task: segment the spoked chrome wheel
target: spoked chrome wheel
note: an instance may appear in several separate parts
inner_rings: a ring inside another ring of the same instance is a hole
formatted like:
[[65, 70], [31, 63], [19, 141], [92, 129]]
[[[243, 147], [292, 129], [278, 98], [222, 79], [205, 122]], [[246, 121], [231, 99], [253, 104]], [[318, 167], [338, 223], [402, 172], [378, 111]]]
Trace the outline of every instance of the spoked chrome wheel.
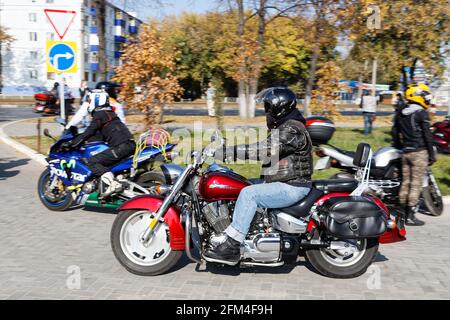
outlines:
[[127, 219], [124, 223], [120, 233], [120, 237], [121, 247], [126, 256], [135, 263], [144, 266], [151, 266], [156, 264], [165, 258], [170, 251], [169, 236], [168, 228], [166, 224], [159, 224], [149, 242], [144, 245], [140, 239], [151, 222], [154, 216], [147, 211], [137, 211]]
[[182, 251], [175, 251], [170, 248], [170, 234], [168, 226], [164, 223], [159, 223], [154, 232], [149, 242], [144, 244], [141, 239], [145, 231], [150, 224], [153, 218], [153, 214], [148, 211], [142, 210], [132, 210], [130, 211], [124, 211], [119, 213], [114, 222], [111, 232], [111, 243], [114, 254], [121, 264], [130, 272], [140, 275], [157, 275], [165, 272], [174, 266], [182, 254]]
[[[331, 246], [327, 248], [313, 249], [306, 250], [306, 257], [307, 259], [315, 269], [323, 275], [334, 278], [353, 278], [364, 274], [376, 256], [378, 251], [378, 238], [368, 238], [366, 239], [351, 240], [347, 239], [340, 239], [332, 242]], [[319, 239], [319, 234], [316, 234], [314, 238]]]
[[340, 247], [335, 249], [329, 248], [325, 248], [320, 250], [320, 252], [326, 261], [333, 265], [341, 267], [347, 267], [352, 265], [358, 262], [364, 255], [367, 244], [366, 239], [359, 240], [355, 240], [351, 240], [339, 241]]
[[73, 202], [73, 198], [71, 192], [68, 191], [61, 180], [56, 177], [52, 180], [48, 168], [42, 172], [42, 173], [38, 181], [37, 191], [38, 191], [39, 198], [44, 206], [51, 210], [56, 211], [63, 211], [67, 209], [71, 206]]

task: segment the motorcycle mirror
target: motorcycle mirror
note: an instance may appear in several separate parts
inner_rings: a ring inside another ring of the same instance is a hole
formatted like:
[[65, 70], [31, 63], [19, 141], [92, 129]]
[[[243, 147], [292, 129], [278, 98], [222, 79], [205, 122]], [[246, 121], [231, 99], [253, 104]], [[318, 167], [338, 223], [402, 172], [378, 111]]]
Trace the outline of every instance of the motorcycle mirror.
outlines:
[[54, 140], [55, 141], [57, 140], [52, 136], [51, 135], [49, 132], [49, 131], [46, 127], [46, 130], [45, 128], [43, 132], [44, 134], [44, 135]]
[[211, 142], [214, 142], [219, 140], [219, 132], [216, 130], [211, 136]]

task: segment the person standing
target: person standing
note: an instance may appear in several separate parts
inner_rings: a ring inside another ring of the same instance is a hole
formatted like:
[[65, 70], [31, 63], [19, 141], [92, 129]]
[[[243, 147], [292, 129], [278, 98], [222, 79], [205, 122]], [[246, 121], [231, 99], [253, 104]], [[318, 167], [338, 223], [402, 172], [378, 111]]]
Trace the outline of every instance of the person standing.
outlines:
[[88, 85], [87, 81], [83, 80], [81, 83], [79, 90], [80, 98], [80, 105], [84, 102], [85, 102], [87, 98], [87, 94], [91, 91]]
[[370, 94], [366, 91], [363, 95], [361, 99], [360, 108], [362, 109], [364, 121], [364, 135], [368, 135], [371, 134], [372, 130], [372, 126], [374, 121], [376, 117], [376, 115], [378, 100], [376, 96], [368, 95]]
[[428, 169], [436, 160], [433, 144], [429, 118], [427, 111], [431, 103], [432, 97], [428, 86], [421, 84], [413, 84], [408, 87], [405, 94], [407, 105], [401, 111], [396, 113], [392, 130], [393, 143], [396, 148], [402, 149], [403, 153], [402, 160], [402, 175], [403, 179], [399, 196], [400, 203], [403, 208], [403, 212], [399, 214], [398, 223], [401, 229], [405, 224], [411, 226], [420, 226], [425, 224], [414, 215], [418, 210], [418, 205], [419, 199], [422, 189], [422, 183]]
[[214, 100], [215, 98], [216, 90], [213, 86], [211, 82], [209, 82], [207, 91], [206, 92], [208, 115], [212, 117], [216, 116], [215, 115], [215, 104]]

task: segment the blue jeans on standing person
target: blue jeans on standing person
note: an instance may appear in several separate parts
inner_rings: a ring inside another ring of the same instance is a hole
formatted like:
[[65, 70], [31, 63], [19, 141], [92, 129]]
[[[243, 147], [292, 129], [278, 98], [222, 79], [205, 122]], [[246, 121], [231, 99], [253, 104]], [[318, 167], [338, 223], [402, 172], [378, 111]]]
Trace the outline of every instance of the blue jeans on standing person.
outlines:
[[372, 125], [374, 118], [375, 114], [370, 112], [363, 112], [364, 122], [364, 135], [366, 135], [371, 134], [372, 130]]
[[310, 188], [294, 186], [280, 182], [275, 182], [271, 183], [267, 183], [251, 185], [243, 189], [240, 194], [236, 203], [232, 223], [225, 231], [228, 236], [241, 243], [243, 243], [248, 232], [257, 208], [282, 208], [291, 206], [307, 196], [311, 189]]

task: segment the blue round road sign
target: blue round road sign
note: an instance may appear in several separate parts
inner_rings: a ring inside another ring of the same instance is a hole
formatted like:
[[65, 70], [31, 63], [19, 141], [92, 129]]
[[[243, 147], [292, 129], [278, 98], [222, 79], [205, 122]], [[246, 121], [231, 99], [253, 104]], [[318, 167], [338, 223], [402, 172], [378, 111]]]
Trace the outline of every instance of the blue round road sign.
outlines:
[[54, 68], [60, 71], [65, 71], [70, 69], [74, 66], [75, 62], [75, 54], [72, 48], [66, 44], [61, 43], [53, 46], [49, 51], [49, 58], [50, 62]]

